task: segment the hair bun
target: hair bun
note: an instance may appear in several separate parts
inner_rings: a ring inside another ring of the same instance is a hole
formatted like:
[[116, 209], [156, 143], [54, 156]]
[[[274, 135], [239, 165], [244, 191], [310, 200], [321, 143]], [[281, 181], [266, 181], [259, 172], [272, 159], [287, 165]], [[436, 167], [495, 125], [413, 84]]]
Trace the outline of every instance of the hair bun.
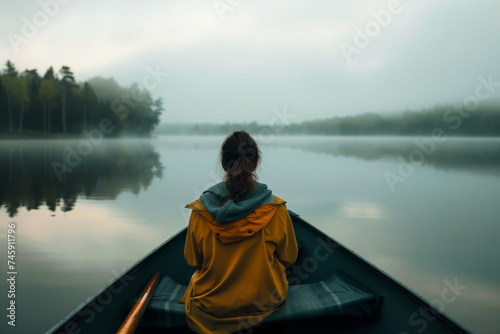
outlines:
[[257, 177], [255, 170], [261, 158], [259, 149], [254, 139], [245, 131], [236, 131], [227, 136], [220, 149], [221, 163], [225, 168], [226, 172], [224, 180], [229, 191], [229, 195], [222, 199], [221, 205], [230, 200], [237, 202], [245, 195], [252, 192], [254, 190]]

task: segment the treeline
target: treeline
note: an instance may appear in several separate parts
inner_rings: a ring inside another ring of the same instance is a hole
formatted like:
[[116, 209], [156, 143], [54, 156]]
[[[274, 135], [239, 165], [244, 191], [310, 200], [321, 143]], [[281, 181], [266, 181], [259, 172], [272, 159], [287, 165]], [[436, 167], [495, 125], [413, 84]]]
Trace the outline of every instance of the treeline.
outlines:
[[106, 128], [113, 130], [106, 135], [114, 137], [122, 135], [148, 136], [159, 123], [163, 108], [161, 99], [154, 100], [148, 91], [135, 83], [129, 88], [122, 87], [113, 79], [95, 78], [83, 83], [77, 82], [69, 66], [64, 66], [56, 73], [51, 66], [43, 76], [39, 75], [36, 69], [26, 70], [20, 73], [12, 62], [7, 61], [4, 70], [0, 72], [0, 134], [7, 136], [41, 135], [48, 136], [62, 134], [80, 134], [84, 130], [100, 129], [102, 120], [107, 124], [112, 124]]
[[339, 117], [322, 120], [307, 121], [299, 124], [292, 124], [284, 128], [283, 133], [290, 134], [344, 135], [388, 135], [411, 136], [430, 136], [434, 129], [441, 129], [451, 136], [500, 136], [500, 104], [494, 105], [483, 104], [473, 111], [468, 111], [463, 108], [456, 108], [441, 106], [426, 110], [418, 111], [407, 111], [401, 114], [384, 116], [374, 113], [368, 113], [355, 116]]
[[195, 124], [167, 124], [159, 128], [155, 133], [160, 134], [172, 134], [225, 135], [237, 129], [243, 129], [255, 135], [261, 134], [265, 136], [270, 134], [277, 135], [368, 135], [427, 136], [431, 135], [434, 129], [441, 129], [451, 136], [500, 136], [500, 103], [495, 104], [482, 104], [472, 111], [468, 111], [463, 108], [440, 106], [430, 109], [419, 111], [407, 111], [403, 113], [383, 116], [375, 113], [369, 113], [353, 116], [338, 117], [287, 124], [275, 124], [269, 125], [255, 123]]

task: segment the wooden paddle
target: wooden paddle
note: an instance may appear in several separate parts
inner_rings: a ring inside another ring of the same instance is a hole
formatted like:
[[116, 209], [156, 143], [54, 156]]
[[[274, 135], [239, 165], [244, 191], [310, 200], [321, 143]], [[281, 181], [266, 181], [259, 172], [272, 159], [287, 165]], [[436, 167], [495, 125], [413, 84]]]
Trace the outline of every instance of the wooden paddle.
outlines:
[[148, 283], [140, 296], [137, 301], [117, 332], [117, 334], [130, 334], [134, 333], [148, 304], [151, 298], [158, 283], [160, 275], [157, 271]]

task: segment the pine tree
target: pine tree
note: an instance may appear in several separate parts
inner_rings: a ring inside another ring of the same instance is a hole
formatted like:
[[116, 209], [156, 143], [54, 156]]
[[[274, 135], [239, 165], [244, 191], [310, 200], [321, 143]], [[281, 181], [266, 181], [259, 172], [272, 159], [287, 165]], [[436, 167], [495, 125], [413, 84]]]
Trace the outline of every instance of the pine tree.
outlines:
[[39, 75], [36, 69], [30, 70], [25, 70], [21, 76], [26, 82], [30, 102], [29, 105], [28, 112], [25, 116], [25, 127], [30, 128], [34, 130], [41, 130], [43, 123], [40, 122], [41, 119], [40, 114], [41, 109], [37, 98], [39, 89], [42, 79]]
[[73, 74], [68, 66], [62, 66], [59, 72], [62, 76], [60, 81], [61, 89], [61, 93], [62, 100], [61, 98], [62, 125], [64, 134], [67, 130], [66, 122], [67, 116], [67, 103], [71, 90], [77, 87]]
[[6, 65], [6, 69], [4, 74], [5, 74], [12, 77], [16, 77], [18, 76], [18, 72], [13, 63], [9, 60], [7, 60]]
[[8, 109], [9, 129], [9, 133], [13, 133], [13, 117], [12, 113], [13, 101], [13, 96], [15, 89], [15, 80], [18, 75], [18, 73], [13, 63], [8, 59], [6, 63], [6, 68], [4, 72], [4, 75], [0, 78], [2, 82], [4, 89], [6, 97]]
[[44, 75], [43, 80], [48, 80], [55, 81], [56, 79], [52, 65], [46, 72]]

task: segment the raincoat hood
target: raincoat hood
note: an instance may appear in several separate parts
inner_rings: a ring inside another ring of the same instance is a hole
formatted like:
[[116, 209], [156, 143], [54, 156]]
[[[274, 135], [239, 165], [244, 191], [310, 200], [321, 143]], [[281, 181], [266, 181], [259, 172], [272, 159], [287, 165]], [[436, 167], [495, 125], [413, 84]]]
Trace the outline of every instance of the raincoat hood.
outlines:
[[214, 217], [216, 221], [223, 224], [238, 220], [246, 216], [255, 210], [259, 206], [263, 204], [273, 203], [274, 201], [271, 190], [269, 190], [265, 184], [256, 182], [254, 191], [236, 203], [232, 200], [228, 200], [223, 206], [220, 206], [221, 199], [229, 193], [225, 183], [221, 182], [204, 191], [200, 198], [208, 212]]
[[254, 191], [239, 201], [228, 200], [224, 205], [220, 206], [221, 199], [229, 193], [225, 183], [221, 182], [208, 189], [201, 195], [199, 199], [186, 206], [186, 208], [192, 209], [202, 216], [209, 224], [209, 226], [219, 240], [224, 243], [235, 242], [250, 237], [266, 226], [273, 216], [278, 206], [286, 202], [278, 197], [272, 195], [272, 191], [268, 189], [266, 185], [261, 183], [256, 183]]

